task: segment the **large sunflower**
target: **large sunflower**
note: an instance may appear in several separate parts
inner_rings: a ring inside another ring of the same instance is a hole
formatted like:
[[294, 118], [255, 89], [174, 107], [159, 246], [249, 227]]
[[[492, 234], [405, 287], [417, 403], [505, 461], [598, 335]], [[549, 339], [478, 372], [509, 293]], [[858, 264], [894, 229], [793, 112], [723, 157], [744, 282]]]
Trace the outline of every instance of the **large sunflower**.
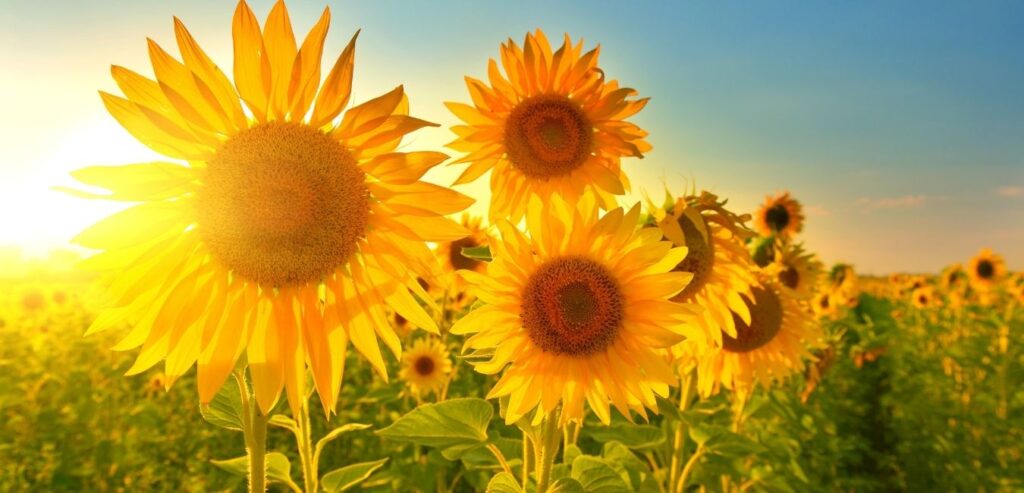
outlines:
[[156, 81], [115, 65], [112, 75], [126, 97], [100, 93], [108, 110], [136, 139], [176, 161], [81, 169], [73, 174], [81, 181], [110, 191], [93, 197], [142, 203], [101, 221], [75, 238], [80, 245], [102, 251], [84, 262], [91, 268], [105, 272], [113, 307], [102, 314], [90, 328], [90, 333], [130, 322], [133, 327], [116, 349], [142, 348], [129, 373], [136, 374], [164, 359], [168, 385], [197, 362], [200, 401], [209, 402], [244, 352], [252, 375], [256, 399], [266, 414], [284, 387], [293, 408], [302, 400], [307, 361], [325, 410], [334, 410], [350, 341], [386, 379], [378, 338], [398, 357], [402, 348], [384, 313], [386, 304], [421, 328], [436, 330], [435, 323], [409, 292], [426, 299], [413, 274], [427, 271], [434, 260], [423, 240], [450, 241], [466, 234], [463, 229], [443, 216], [466, 208], [473, 200], [453, 191], [418, 180], [447, 156], [433, 152], [394, 152], [405, 134], [431, 124], [408, 115], [408, 102], [401, 87], [343, 112], [350, 98], [355, 37], [349, 43], [320, 87], [320, 58], [330, 16], [328, 8], [298, 48], [284, 2], [275, 3], [262, 30], [246, 2], [239, 2], [233, 20], [234, 85], [208, 57], [177, 18], [175, 32], [183, 62], [175, 59], [151, 40], [148, 44]]
[[599, 219], [596, 205], [591, 202], [575, 209], [556, 196], [548, 205], [534, 200], [527, 213], [528, 238], [505, 220], [497, 224], [502, 239], [491, 243], [494, 259], [488, 266], [486, 275], [460, 270], [475, 295], [486, 304], [469, 313], [452, 327], [452, 334], [475, 334], [465, 341], [465, 349], [491, 355], [475, 368], [486, 375], [505, 371], [488, 395], [488, 399], [510, 395], [506, 418], [510, 424], [536, 409], [535, 419], [562, 405], [560, 423], [582, 420], [584, 400], [604, 424], [610, 421], [609, 402], [628, 419], [631, 409], [645, 415], [645, 409], [656, 409], [655, 395], [666, 395], [675, 378], [670, 365], [658, 351], [700, 331], [687, 323], [699, 309], [693, 304], [671, 303], [670, 299], [685, 287], [692, 274], [672, 271], [686, 255], [686, 248], [673, 248], [654, 227], [638, 231], [639, 205], [626, 212], [618, 207]]
[[753, 234], [742, 224], [749, 218], [735, 215], [725, 208], [725, 201], [720, 202], [716, 196], [706, 191], [700, 194], [681, 197], [673, 203], [669, 197], [664, 208], [651, 207], [651, 215], [665, 238], [677, 246], [686, 246], [688, 254], [673, 270], [693, 274], [693, 280], [672, 300], [693, 303], [705, 309], [698, 320], [706, 336], [719, 346], [722, 341], [722, 333], [735, 336], [736, 330], [733, 313], [737, 313], [742, 321], [749, 322], [749, 313], [742, 297], [751, 295], [751, 286], [757, 283], [752, 260], [742, 241]]
[[802, 231], [804, 218], [801, 204], [795, 199], [790, 196], [789, 192], [785, 192], [773, 197], [768, 195], [765, 202], [755, 216], [755, 226], [758, 232], [765, 236], [777, 236], [784, 239], [791, 238]]
[[1003, 258], [988, 248], [984, 248], [969, 263], [967, 271], [972, 286], [979, 291], [988, 291], [997, 286], [999, 282], [1006, 273], [1006, 268]]
[[780, 244], [776, 246], [777, 251], [772, 262], [767, 269], [770, 274], [774, 275], [777, 281], [800, 299], [808, 300], [814, 296], [822, 266], [812, 253], [806, 252], [802, 246], [797, 244]]
[[582, 54], [583, 40], [574, 45], [567, 35], [562, 46], [555, 52], [540, 29], [533, 34], [527, 34], [522, 48], [510, 39], [501, 46], [501, 71], [495, 59], [489, 60], [488, 73], [490, 85], [470, 77], [465, 78], [474, 105], [451, 102], [446, 104], [465, 124], [451, 128], [459, 137], [448, 146], [467, 155], [452, 163], [470, 163], [455, 184], [469, 183], [492, 169], [490, 215], [493, 220], [509, 218], [515, 223], [521, 219], [531, 196], [546, 201], [552, 195], [560, 195], [573, 204], [581, 195], [592, 193], [599, 197], [603, 208], [615, 207], [613, 195], [623, 195], [630, 185], [620, 169], [620, 157], [641, 156], [652, 148], [644, 139], [648, 132], [624, 120], [638, 112], [647, 104], [647, 99], [629, 99], [638, 93], [631, 88], [620, 88], [616, 80], [607, 81], [598, 65], [599, 47]]
[[697, 354], [698, 389], [701, 395], [708, 396], [718, 391], [720, 384], [741, 394], [749, 394], [755, 384], [767, 386], [803, 369], [805, 360], [812, 357], [808, 347], [819, 344], [821, 336], [819, 328], [805, 309], [801, 307], [791, 292], [780, 287], [777, 281], [766, 275], [760, 277], [761, 286], [753, 288], [753, 296], [745, 300], [751, 316], [749, 324], [736, 317], [737, 336], [733, 337], [726, 335], [721, 348], [712, 348]]

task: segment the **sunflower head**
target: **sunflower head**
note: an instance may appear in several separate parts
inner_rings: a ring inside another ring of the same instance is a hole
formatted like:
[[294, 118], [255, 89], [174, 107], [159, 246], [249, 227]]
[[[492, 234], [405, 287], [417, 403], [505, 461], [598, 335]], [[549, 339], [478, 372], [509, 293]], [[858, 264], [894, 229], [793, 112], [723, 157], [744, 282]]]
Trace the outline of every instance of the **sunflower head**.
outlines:
[[460, 271], [475, 295], [488, 302], [459, 320], [452, 328], [452, 334], [471, 334], [464, 347], [489, 356], [475, 368], [485, 374], [503, 373], [488, 398], [512, 396], [505, 417], [509, 424], [532, 412], [537, 420], [561, 405], [561, 422], [582, 420], [585, 401], [605, 424], [610, 420], [609, 403], [626, 416], [656, 409], [655, 395], [664, 395], [675, 377], [661, 350], [689, 337], [701, 335], [692, 322], [697, 309], [694, 305], [669, 301], [694, 277], [689, 273], [673, 271], [687, 252], [663, 240], [658, 228], [636, 229], [640, 215], [638, 205], [627, 211], [616, 208], [599, 218], [597, 204], [584, 202], [573, 207], [557, 197], [547, 205], [535, 200], [527, 212], [528, 237], [504, 220], [496, 224], [502, 237], [491, 242], [494, 260], [487, 265], [486, 275], [467, 270]]
[[935, 303], [935, 296], [934, 287], [929, 285], [925, 285], [914, 289], [911, 293], [911, 301], [914, 306], [918, 308], [927, 308], [933, 306]]
[[452, 369], [451, 361], [448, 356], [448, 351], [443, 343], [435, 339], [419, 339], [413, 343], [412, 347], [403, 354], [402, 365], [399, 376], [409, 384], [413, 392], [420, 394], [431, 392], [439, 392], [444, 386]]
[[967, 272], [971, 285], [979, 291], [987, 291], [991, 290], [998, 285], [1006, 273], [1005, 263], [1002, 257], [991, 250], [992, 249], [984, 248], [968, 264]]
[[38, 312], [45, 308], [47, 303], [46, 297], [40, 289], [33, 288], [26, 291], [22, 294], [21, 301], [22, 308], [27, 312]]
[[636, 90], [620, 87], [617, 81], [607, 80], [598, 65], [599, 47], [584, 53], [582, 40], [574, 44], [566, 34], [563, 45], [555, 51], [543, 32], [527, 33], [522, 46], [510, 39], [501, 45], [500, 63], [491, 58], [488, 67], [488, 82], [466, 77], [473, 105], [451, 102], [446, 106], [465, 123], [451, 128], [458, 137], [448, 147], [468, 154], [454, 163], [470, 163], [455, 184], [469, 183], [490, 170], [492, 198], [490, 210], [492, 220], [507, 218], [518, 223], [532, 197], [546, 201], [556, 193], [573, 203], [582, 195], [593, 194], [605, 209], [614, 207], [614, 195], [624, 194], [630, 184], [620, 169], [621, 157], [641, 157], [652, 148], [644, 139], [647, 133], [626, 119], [643, 109], [648, 99], [635, 99]]
[[465, 283], [453, 273], [459, 270], [471, 270], [477, 272], [483, 272], [486, 267], [486, 262], [463, 255], [463, 249], [477, 248], [489, 245], [489, 235], [486, 229], [481, 225], [481, 218], [464, 213], [461, 218], [460, 225], [470, 233], [465, 237], [449, 242], [438, 243], [436, 251], [441, 267], [442, 273], [437, 282], [431, 287], [437, 296], [448, 296], [448, 301], [452, 309], [457, 311], [468, 304], [472, 304], [473, 298], [466, 293]]
[[791, 238], [802, 231], [804, 218], [800, 202], [790, 196], [788, 191], [775, 196], [767, 196], [765, 201], [755, 216], [755, 226], [758, 232], [764, 236], [777, 236], [783, 239]]
[[791, 291], [793, 295], [804, 300], [810, 299], [814, 294], [822, 266], [820, 262], [815, 259], [814, 255], [805, 251], [802, 245], [794, 244], [782, 244], [776, 246], [775, 260], [766, 270], [770, 275], [774, 276], [779, 285]]
[[949, 266], [942, 271], [940, 278], [940, 286], [947, 292], [964, 288], [968, 284], [969, 278], [966, 272], [961, 264], [956, 263]]

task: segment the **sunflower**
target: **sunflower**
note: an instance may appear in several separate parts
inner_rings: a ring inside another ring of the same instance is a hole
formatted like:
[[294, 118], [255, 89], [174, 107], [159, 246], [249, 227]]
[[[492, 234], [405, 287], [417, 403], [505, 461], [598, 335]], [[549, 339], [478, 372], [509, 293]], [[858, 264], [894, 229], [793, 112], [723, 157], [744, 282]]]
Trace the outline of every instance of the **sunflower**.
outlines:
[[294, 411], [303, 399], [307, 361], [326, 412], [335, 409], [349, 341], [384, 379], [387, 375], [378, 338], [398, 357], [401, 343], [387, 321], [387, 305], [418, 326], [436, 332], [435, 323], [411, 293], [432, 304], [414, 277], [428, 272], [435, 259], [423, 241], [453, 241], [467, 232], [443, 216], [466, 208], [473, 200], [449, 189], [419, 181], [424, 173], [447, 158], [437, 152], [395, 152], [405, 134], [432, 124], [408, 115], [409, 103], [401, 87], [344, 111], [350, 98], [355, 42], [354, 35], [321, 85], [320, 58], [331, 15], [328, 8], [298, 48], [284, 2], [275, 3], [262, 30], [250, 7], [242, 0], [233, 14], [234, 83], [212, 62], [177, 18], [174, 30], [183, 61], [177, 60], [152, 41], [148, 44], [156, 81], [115, 65], [112, 75], [126, 97], [100, 93], [107, 110], [137, 139], [175, 161], [84, 168], [73, 173], [79, 181], [109, 190], [109, 194], [83, 196], [141, 203], [94, 224], [75, 239], [82, 246], [101, 251], [84, 262], [88, 268], [105, 272], [113, 306], [92, 324], [90, 333], [131, 322], [134, 326], [115, 349], [142, 348], [129, 374], [138, 374], [164, 359], [167, 378], [171, 383], [197, 362], [200, 402], [209, 403], [244, 351], [252, 376], [255, 396], [264, 414], [271, 410], [284, 387]]
[[961, 289], [967, 285], [968, 280], [968, 276], [960, 263], [954, 263], [942, 271], [940, 278], [940, 283], [943, 289], [948, 292], [951, 291]]
[[911, 295], [911, 299], [914, 306], [918, 308], [927, 308], [932, 306], [935, 301], [934, 287], [926, 285], [914, 289]]
[[804, 218], [801, 204], [797, 200], [792, 198], [787, 191], [774, 197], [768, 195], [765, 202], [755, 216], [755, 226], [758, 232], [765, 236], [777, 236], [784, 239], [788, 239], [802, 231]]
[[972, 286], [979, 291], [988, 291], [996, 287], [1006, 272], [1006, 268], [1003, 259], [1000, 255], [996, 254], [989, 248], [985, 248], [980, 251], [978, 255], [973, 258], [968, 265], [967, 272]]
[[860, 294], [860, 285], [858, 277], [855, 271], [851, 265], [839, 263], [833, 266], [828, 277], [828, 288], [831, 292], [831, 296], [832, 300], [840, 304], [850, 306], [857, 306]]
[[835, 299], [829, 289], [819, 289], [811, 304], [812, 309], [815, 314], [820, 317], [825, 317], [834, 319], [839, 315], [840, 305]]
[[743, 322], [749, 322], [749, 313], [741, 296], [751, 296], [751, 286], [757, 283], [753, 263], [742, 241], [753, 235], [744, 224], [748, 217], [738, 216], [725, 209], [725, 201], [720, 202], [716, 196], [706, 191], [698, 195], [691, 195], [672, 201], [671, 196], [667, 197], [666, 206], [661, 208], [651, 206], [651, 215], [664, 237], [678, 247], [686, 247], [687, 255], [673, 270], [693, 274], [693, 280], [671, 300], [697, 304], [705, 309], [697, 321], [708, 338], [720, 346], [723, 333], [735, 336], [736, 330], [733, 313], [737, 313]]
[[502, 241], [491, 242], [493, 261], [488, 264], [486, 276], [472, 271], [459, 271], [470, 285], [470, 292], [486, 303], [459, 320], [452, 328], [452, 334], [474, 334], [466, 340], [464, 350], [490, 356], [475, 366], [483, 374], [503, 373], [487, 398], [510, 397], [505, 419], [511, 424], [536, 409], [535, 421], [553, 411], [562, 402], [560, 423], [583, 420], [585, 400], [603, 423], [610, 423], [610, 403], [629, 419], [631, 409], [646, 417], [646, 409], [656, 410], [656, 395], [665, 396], [675, 380], [672, 368], [659, 349], [672, 346], [687, 336], [698, 336], [700, 331], [689, 323], [699, 309], [694, 305], [669, 301], [684, 288], [693, 274], [673, 271], [686, 255], [686, 250], [661, 240], [661, 232], [655, 228], [637, 229], [640, 210], [638, 205], [627, 211], [617, 207], [599, 219], [597, 206], [590, 200], [573, 207], [557, 196], [546, 205], [534, 198], [527, 212], [528, 238], [508, 221], [497, 222]]
[[560, 195], [574, 204], [581, 195], [594, 194], [604, 209], [615, 207], [614, 195], [623, 195], [629, 188], [628, 180], [620, 169], [620, 158], [624, 156], [642, 157], [652, 147], [643, 139], [648, 133], [626, 119], [644, 108], [648, 99], [632, 99], [638, 91], [620, 87], [615, 80], [607, 81], [598, 65], [600, 46], [582, 54], [583, 40], [574, 45], [567, 34], [562, 46], [555, 52], [540, 29], [526, 36], [522, 48], [510, 39], [501, 45], [501, 71], [495, 59], [489, 60], [488, 71], [490, 85], [470, 77], [465, 78], [474, 105], [450, 102], [446, 106], [466, 124], [451, 127], [457, 138], [448, 147], [468, 154], [452, 164], [470, 163], [454, 184], [472, 182], [491, 169], [491, 221], [507, 218], [518, 224], [532, 196], [547, 202], [552, 195]]
[[402, 358], [403, 364], [399, 377], [405, 380], [416, 394], [421, 395], [428, 392], [438, 392], [445, 384], [452, 368], [447, 349], [441, 341], [434, 339], [419, 339], [404, 353]]
[[759, 286], [752, 288], [752, 296], [744, 300], [751, 317], [748, 324], [734, 314], [737, 336], [724, 335], [722, 347], [710, 348], [698, 355], [697, 373], [699, 394], [706, 397], [716, 393], [722, 385], [742, 395], [748, 395], [755, 385], [768, 386], [794, 373], [803, 371], [804, 360], [813, 358], [807, 347], [820, 344], [821, 335], [818, 326], [789, 290], [785, 289], [772, 277], [762, 273]]
[[767, 272], [774, 275], [779, 284], [788, 289], [799, 299], [808, 300], [814, 295], [820, 272], [822, 268], [821, 263], [815, 259], [814, 255], [805, 251], [801, 245], [793, 244], [785, 244], [776, 246], [777, 251], [774, 257], [774, 262], [768, 267]]
[[456, 271], [464, 269], [479, 272], [484, 272], [486, 268], [486, 262], [465, 256], [462, 252], [463, 249], [485, 246], [489, 244], [488, 234], [481, 224], [481, 219], [464, 213], [461, 219], [461, 225], [469, 232], [468, 236], [454, 241], [439, 243], [436, 252], [439, 258], [444, 274], [444, 279], [438, 287], [447, 292], [441, 294], [449, 297], [454, 309], [457, 309], [472, 301], [465, 293], [465, 284], [459, 276], [453, 275]]

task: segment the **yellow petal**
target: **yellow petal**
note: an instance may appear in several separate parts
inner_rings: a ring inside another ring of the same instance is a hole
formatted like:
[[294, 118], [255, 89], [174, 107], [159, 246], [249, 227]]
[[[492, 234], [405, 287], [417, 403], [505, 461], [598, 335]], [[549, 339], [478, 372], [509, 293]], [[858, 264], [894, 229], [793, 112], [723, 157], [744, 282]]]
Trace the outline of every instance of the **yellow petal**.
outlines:
[[329, 124], [343, 110], [349, 99], [352, 85], [355, 43], [360, 31], [356, 31], [336, 62], [328, 76], [324, 81], [316, 101], [310, 123], [310, 127], [319, 128]]

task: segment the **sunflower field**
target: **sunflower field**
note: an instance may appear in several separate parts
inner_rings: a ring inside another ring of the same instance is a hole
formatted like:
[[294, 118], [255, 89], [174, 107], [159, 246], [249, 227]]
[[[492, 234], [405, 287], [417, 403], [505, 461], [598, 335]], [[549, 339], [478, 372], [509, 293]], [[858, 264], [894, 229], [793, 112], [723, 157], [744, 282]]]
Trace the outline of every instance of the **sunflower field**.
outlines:
[[[647, 131], [630, 121], [649, 101], [603, 72], [597, 46], [536, 31], [498, 45], [495, 57], [480, 64], [484, 79], [466, 77], [466, 98], [444, 104], [459, 119], [446, 150], [409, 150], [404, 143], [431, 122], [412, 116], [404, 87], [384, 88], [371, 98], [351, 100], [358, 31], [338, 55], [323, 52], [332, 13], [327, 8], [307, 36], [296, 38], [283, 0], [261, 21], [243, 0], [230, 19], [234, 59], [218, 67], [176, 17], [177, 56], [149, 39], [153, 78], [115, 64], [110, 72], [122, 94], [100, 93], [105, 108], [131, 135], [164, 157], [162, 161], [87, 167], [72, 173], [81, 186], [60, 190], [84, 200], [119, 201], [126, 206], [73, 238], [84, 252], [73, 271], [40, 264], [0, 277], [0, 491], [178, 491], [587, 493], [591, 492], [1024, 491], [1024, 273], [1009, 271], [1001, 254], [988, 249], [938, 272], [864, 277], [850, 264], [825, 265], [800, 236], [809, 221], [797, 196], [775, 192], [755, 211], [737, 210], [715, 192], [672, 184], [631, 203], [629, 169], [651, 149]], [[453, 184], [433, 184], [424, 174], [443, 164], [461, 170]], [[454, 188], [489, 179], [489, 197], [472, 197]], [[482, 218], [466, 212], [478, 199], [488, 206]]]

